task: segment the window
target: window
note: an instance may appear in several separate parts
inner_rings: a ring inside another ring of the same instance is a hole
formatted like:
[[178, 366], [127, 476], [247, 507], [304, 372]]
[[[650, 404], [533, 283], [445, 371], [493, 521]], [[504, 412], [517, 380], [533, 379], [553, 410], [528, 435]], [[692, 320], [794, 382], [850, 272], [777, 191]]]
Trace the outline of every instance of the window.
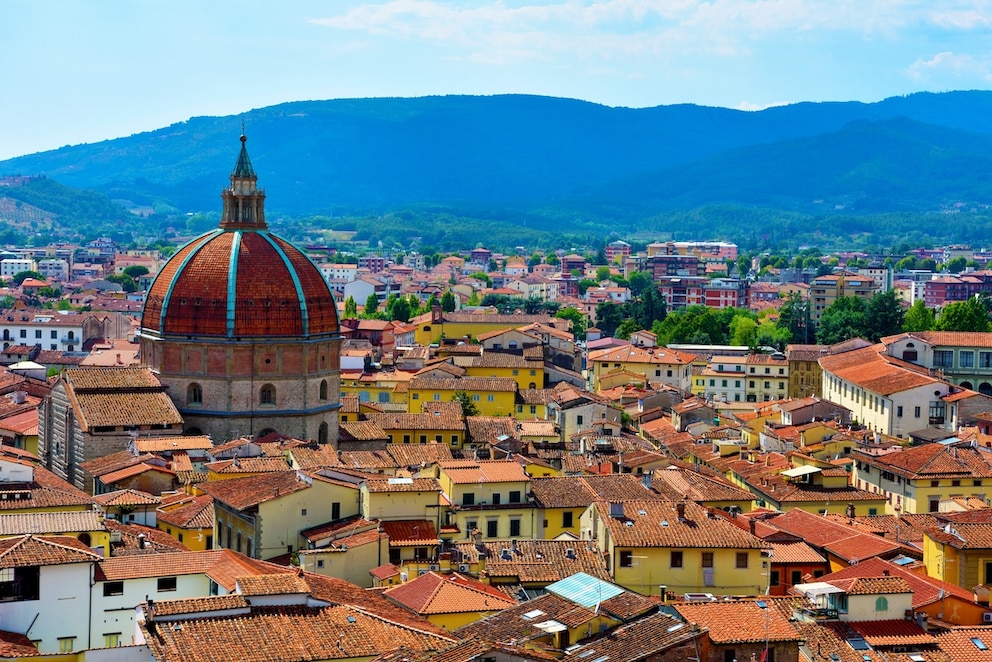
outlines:
[[736, 568], [741, 569], [748, 568], [748, 554], [745, 552], [737, 552], [736, 555]]
[[419, 400], [419, 393], [413, 393], [412, 395], [412, 399], [415, 400]]
[[319, 399], [322, 401], [327, 400], [328, 396], [328, 385], [326, 380], [321, 380], [319, 388]]
[[780, 586], [780, 571], [776, 570], [772, 570], [770, 577], [770, 586]]
[[792, 570], [790, 573], [790, 585], [796, 585], [802, 583], [802, 572], [799, 570]]
[[70, 637], [62, 638], [58, 638], [59, 646], [59, 653], [69, 653], [74, 651], [74, 645], [75, 637]]
[[509, 491], [509, 503], [521, 503], [521, 491], [517, 490]]
[[577, 415], [576, 419], [576, 423], [579, 425], [582, 425], [584, 421], [584, 419], [582, 415]]
[[38, 330], [35, 330], [35, 338], [37, 339], [41, 339], [42, 337], [42, 332], [39, 328]]
[[383, 403], [390, 403], [390, 392], [383, 391], [378, 393], [378, 402]]
[[702, 557], [701, 566], [705, 568], [714, 568], [714, 552], [703, 552]]
[[498, 520], [492, 519], [486, 521], [487, 527], [487, 537], [492, 538], [496, 538], [498, 535]]
[[120, 639], [121, 633], [105, 633], [104, 635], [106, 648], [112, 648], [120, 646]]
[[452, 435], [450, 441], [450, 445], [456, 448], [459, 444], [459, 439], [458, 435]]
[[510, 520], [510, 537], [517, 537], [521, 535], [521, 520], [515, 518]]
[[478, 524], [476, 520], [466, 520], [466, 537], [471, 538], [473, 532], [478, 529]]
[[475, 505], [475, 497], [474, 493], [467, 492], [463, 494], [462, 501], [462, 506]]
[[476, 402], [480, 401], [481, 398], [479, 394], [473, 394], [471, 397], [474, 402]]
[[536, 414], [537, 412], [537, 406], [535, 405], [530, 405], [530, 413], [532, 414]]
[[495, 505], [500, 505], [501, 503], [501, 494], [497, 492], [492, 494], [492, 504]]
[[992, 352], [981, 351], [979, 354], [979, 368], [992, 368]]
[[19, 332], [19, 337], [22, 338], [27, 338], [27, 332], [25, 329], [21, 329]]
[[494, 394], [488, 394], [487, 397], [487, 401], [490, 402], [494, 402], [495, 398]]
[[111, 582], [105, 582], [103, 588], [103, 595], [106, 597], [123, 595], [124, 591], [124, 586], [122, 581], [113, 581]]
[[959, 354], [959, 367], [974, 367], [974, 351], [960, 351]]
[[53, 339], [57, 339], [57, 331], [54, 330], [50, 332], [50, 338]]
[[886, 596], [878, 596], [875, 601], [875, 612], [886, 612], [888, 609], [888, 602]]
[[952, 367], [953, 363], [953, 351], [949, 350], [934, 350], [933, 355], [933, 363], [934, 367], [941, 367], [945, 368]]
[[574, 524], [574, 516], [573, 512], [569, 511], [562, 512], [562, 528], [571, 528]]
[[306, 517], [308, 512], [306, 508], [302, 508], [301, 511], [301, 517]]
[[900, 418], [903, 416], [903, 406], [897, 406], [896, 416]]
[[190, 383], [187, 389], [187, 404], [202, 404], [203, 395], [201, 386], [197, 383]]
[[672, 550], [670, 558], [670, 567], [675, 568], [683, 568], [683, 552], [678, 550]]
[[914, 409], [914, 417], [916, 418], [920, 418], [921, 412], [921, 407], [919, 406], [915, 406]]
[[276, 403], [276, 398], [275, 387], [269, 383], [261, 387], [259, 401], [261, 406], [274, 406]]
[[434, 393], [433, 396], [433, 400], [435, 401], [439, 401], [440, 399], [440, 394], [438, 393]]
[[[162, 577], [157, 579], [157, 592], [172, 592], [177, 590], [177, 578], [173, 576], [174, 577]], [[240, 536], [240, 531], [238, 535]]]
[[619, 566], [622, 567], [629, 568], [633, 566], [633, 556], [632, 551], [628, 550], [621, 550], [619, 553]]

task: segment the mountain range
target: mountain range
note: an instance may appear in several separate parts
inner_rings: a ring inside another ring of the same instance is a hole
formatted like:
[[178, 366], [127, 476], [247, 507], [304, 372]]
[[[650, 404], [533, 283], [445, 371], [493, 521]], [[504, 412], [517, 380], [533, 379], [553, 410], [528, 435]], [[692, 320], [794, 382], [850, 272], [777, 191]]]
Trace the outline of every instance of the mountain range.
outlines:
[[[525, 95], [355, 99], [291, 102], [226, 117], [197, 117], [157, 130], [93, 144], [70, 146], [0, 162], [0, 175], [43, 175], [62, 184], [142, 205], [171, 208], [180, 213], [218, 211], [220, 194], [236, 158], [242, 121], [246, 127], [249, 151], [271, 213], [289, 216], [384, 216], [405, 210], [494, 220], [548, 231], [605, 228], [617, 231], [660, 230], [708, 235], [756, 231], [749, 218], [771, 223], [757, 232], [815, 231], [833, 234], [886, 233], [894, 237], [911, 230], [928, 236], [980, 240], [992, 227], [987, 209], [992, 190], [992, 91], [913, 94], [872, 103], [847, 102], [803, 103], [750, 112], [685, 104], [639, 109], [609, 107], [576, 100]], [[969, 214], [967, 224], [947, 224], [948, 213]]]

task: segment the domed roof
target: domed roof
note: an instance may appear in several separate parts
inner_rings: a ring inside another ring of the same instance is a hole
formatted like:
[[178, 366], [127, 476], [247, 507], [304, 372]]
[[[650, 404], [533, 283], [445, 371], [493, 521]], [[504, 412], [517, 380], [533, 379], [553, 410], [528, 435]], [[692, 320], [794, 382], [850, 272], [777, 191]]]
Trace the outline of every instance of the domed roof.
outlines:
[[242, 135], [242, 149], [231, 177], [231, 187], [223, 192], [224, 211], [219, 228], [195, 239], [181, 248], [160, 271], [147, 295], [141, 323], [141, 334], [153, 336], [202, 336], [235, 339], [249, 337], [305, 337], [337, 333], [339, 329], [335, 301], [319, 269], [301, 252], [285, 240], [269, 232], [264, 219], [264, 192], [256, 187], [256, 177], [247, 155]]

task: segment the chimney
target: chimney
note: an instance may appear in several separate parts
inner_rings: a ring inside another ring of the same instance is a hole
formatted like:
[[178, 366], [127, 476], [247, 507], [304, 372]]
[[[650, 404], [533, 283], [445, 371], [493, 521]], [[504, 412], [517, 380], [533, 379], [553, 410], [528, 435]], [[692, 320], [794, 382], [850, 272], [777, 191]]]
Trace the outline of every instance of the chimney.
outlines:
[[853, 520], [855, 517], [855, 507], [852, 503], [848, 503], [846, 507], [846, 515], [848, 518]]
[[686, 503], [684, 499], [676, 503], [676, 509], [678, 518], [680, 521], [685, 520], [686, 508]]
[[752, 518], [750, 518], [748, 522], [749, 527], [749, 531], [751, 535], [756, 535], [756, 520]]
[[154, 600], [149, 598], [146, 595], [146, 621], [151, 622], [153, 618], [154, 614]]
[[882, 574], [887, 577], [890, 576], [890, 570], [888, 569], [883, 569]]
[[480, 551], [485, 551], [485, 546], [482, 540], [482, 535], [481, 531], [477, 528], [472, 530], [471, 535], [475, 548]]

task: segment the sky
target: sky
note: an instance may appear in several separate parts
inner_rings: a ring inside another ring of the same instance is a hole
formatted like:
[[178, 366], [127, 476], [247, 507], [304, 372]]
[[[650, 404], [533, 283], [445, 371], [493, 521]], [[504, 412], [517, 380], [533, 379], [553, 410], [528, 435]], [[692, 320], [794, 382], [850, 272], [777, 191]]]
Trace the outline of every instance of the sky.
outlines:
[[156, 129], [197, 116], [228, 116], [287, 101], [366, 97], [523, 93], [580, 99], [612, 106], [642, 107], [686, 103], [751, 110], [804, 101], [872, 101], [920, 91], [989, 89], [992, 81], [992, 0], [441, 0], [0, 0], [0, 160], [68, 145], [95, 142]]

